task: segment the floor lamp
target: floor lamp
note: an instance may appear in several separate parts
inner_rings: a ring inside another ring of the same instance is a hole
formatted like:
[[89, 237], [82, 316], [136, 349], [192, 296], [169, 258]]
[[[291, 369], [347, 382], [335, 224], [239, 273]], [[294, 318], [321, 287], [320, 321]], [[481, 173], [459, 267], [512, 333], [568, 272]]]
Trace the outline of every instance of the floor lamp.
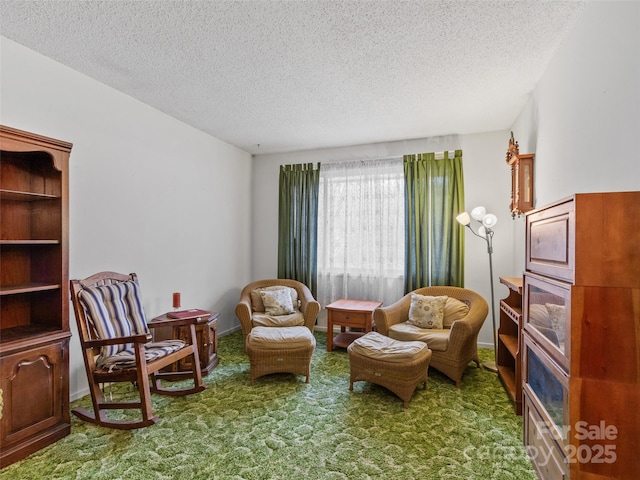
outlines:
[[[497, 357], [497, 330], [495, 312], [495, 304], [493, 278], [492, 255], [493, 252], [492, 239], [494, 232], [492, 229], [497, 222], [497, 217], [492, 214], [487, 214], [484, 207], [480, 206], [473, 209], [470, 215], [466, 212], [460, 214], [455, 218], [459, 223], [468, 228], [476, 236], [486, 240], [489, 259], [490, 287], [491, 287], [491, 307], [494, 342], [494, 362], [485, 362], [483, 365], [486, 369], [497, 373], [497, 367], [496, 363]], [[475, 232], [471, 226], [471, 218], [481, 224]]]

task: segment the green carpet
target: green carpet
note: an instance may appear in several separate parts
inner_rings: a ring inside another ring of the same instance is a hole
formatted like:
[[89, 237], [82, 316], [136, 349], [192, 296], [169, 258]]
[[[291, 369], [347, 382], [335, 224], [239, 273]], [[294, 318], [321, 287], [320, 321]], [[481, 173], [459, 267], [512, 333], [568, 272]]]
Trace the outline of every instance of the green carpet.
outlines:
[[[522, 443], [522, 419], [514, 414], [513, 407], [495, 374], [471, 364], [467, 369], [460, 390], [442, 374], [430, 368], [428, 390], [416, 390], [408, 409], [402, 409], [402, 401], [386, 389], [364, 382], [356, 382], [353, 393], [349, 391], [349, 364], [345, 349], [326, 353], [326, 333], [315, 333], [318, 344], [312, 360], [310, 385], [290, 374], [276, 374], [257, 379], [254, 386], [249, 386], [249, 362], [243, 351], [240, 331], [219, 339], [220, 365], [204, 380], [208, 387], [204, 392], [186, 397], [165, 397], [154, 395], [154, 413], [161, 418], [156, 425], [135, 431], [109, 430], [82, 422], [72, 416], [72, 435], [0, 471], [0, 479], [73, 479], [112, 480], [159, 479], [398, 479], [536, 479]], [[114, 390], [114, 396], [127, 396], [133, 387], [126, 385]], [[492, 360], [493, 350], [481, 349], [480, 356]], [[89, 396], [72, 404], [90, 406]]]

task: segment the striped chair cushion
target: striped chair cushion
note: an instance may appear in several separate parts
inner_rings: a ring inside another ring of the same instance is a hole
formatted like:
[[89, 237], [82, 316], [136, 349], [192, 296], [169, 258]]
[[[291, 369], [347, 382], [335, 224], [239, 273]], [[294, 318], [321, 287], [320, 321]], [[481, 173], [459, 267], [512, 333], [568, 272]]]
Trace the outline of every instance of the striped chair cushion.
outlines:
[[[110, 371], [114, 369], [124, 369], [136, 366], [135, 354], [132, 347], [122, 350], [114, 355], [105, 357], [102, 353], [98, 358], [96, 362], [98, 368], [103, 368]], [[145, 349], [145, 356], [147, 363], [160, 358], [183, 348], [187, 343], [180, 340], [166, 340], [159, 342], [151, 342], [144, 345]]]
[[[92, 326], [95, 330], [98, 337], [103, 339], [149, 333], [142, 304], [139, 283], [132, 281], [128, 281], [109, 285], [84, 288], [78, 296]], [[111, 370], [115, 368], [128, 368], [136, 365], [133, 343], [111, 345], [102, 347], [100, 355], [97, 359], [97, 366]], [[145, 357], [148, 362], [165, 356], [184, 347], [186, 342], [179, 340], [167, 340], [160, 342], [152, 342], [145, 344]]]

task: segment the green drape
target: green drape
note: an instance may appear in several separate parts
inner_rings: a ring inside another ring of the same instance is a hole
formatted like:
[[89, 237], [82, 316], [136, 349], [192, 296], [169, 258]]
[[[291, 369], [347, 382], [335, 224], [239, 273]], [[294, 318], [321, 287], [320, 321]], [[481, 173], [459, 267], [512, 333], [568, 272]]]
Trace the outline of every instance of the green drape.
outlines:
[[304, 283], [315, 297], [317, 293], [317, 231], [319, 180], [320, 164], [317, 169], [313, 169], [313, 164], [280, 166], [279, 191], [278, 278], [284, 278], [296, 280]]
[[464, 211], [464, 190], [462, 156], [462, 151], [456, 149], [454, 158], [449, 158], [448, 152], [444, 152], [444, 159], [435, 159], [434, 153], [404, 156], [405, 186], [405, 294], [420, 287], [436, 285], [464, 286], [464, 228], [455, 219], [458, 213]]

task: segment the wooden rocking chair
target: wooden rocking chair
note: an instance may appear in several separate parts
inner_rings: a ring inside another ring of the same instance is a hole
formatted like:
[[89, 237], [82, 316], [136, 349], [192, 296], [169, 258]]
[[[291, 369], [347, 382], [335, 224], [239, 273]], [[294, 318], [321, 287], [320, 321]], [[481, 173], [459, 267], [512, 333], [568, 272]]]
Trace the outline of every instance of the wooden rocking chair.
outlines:
[[[93, 413], [84, 408], [76, 408], [71, 411], [81, 419], [101, 426], [126, 430], [148, 426], [157, 422], [158, 417], [153, 416], [150, 392], [167, 395], [185, 395], [200, 392], [206, 388], [202, 383], [194, 323], [195, 319], [171, 319], [146, 323], [136, 273], [122, 274], [111, 272], [101, 272], [82, 280], [70, 280], [71, 297], [77, 324], [93, 406]], [[157, 373], [160, 369], [191, 355], [194, 386], [190, 388], [163, 388]], [[140, 401], [108, 401], [103, 394], [99, 384], [129, 382], [137, 386]], [[170, 340], [152, 343], [149, 328], [175, 326], [190, 325], [190, 341]], [[140, 409], [141, 418], [130, 420], [113, 420], [106, 415], [107, 410]]]

